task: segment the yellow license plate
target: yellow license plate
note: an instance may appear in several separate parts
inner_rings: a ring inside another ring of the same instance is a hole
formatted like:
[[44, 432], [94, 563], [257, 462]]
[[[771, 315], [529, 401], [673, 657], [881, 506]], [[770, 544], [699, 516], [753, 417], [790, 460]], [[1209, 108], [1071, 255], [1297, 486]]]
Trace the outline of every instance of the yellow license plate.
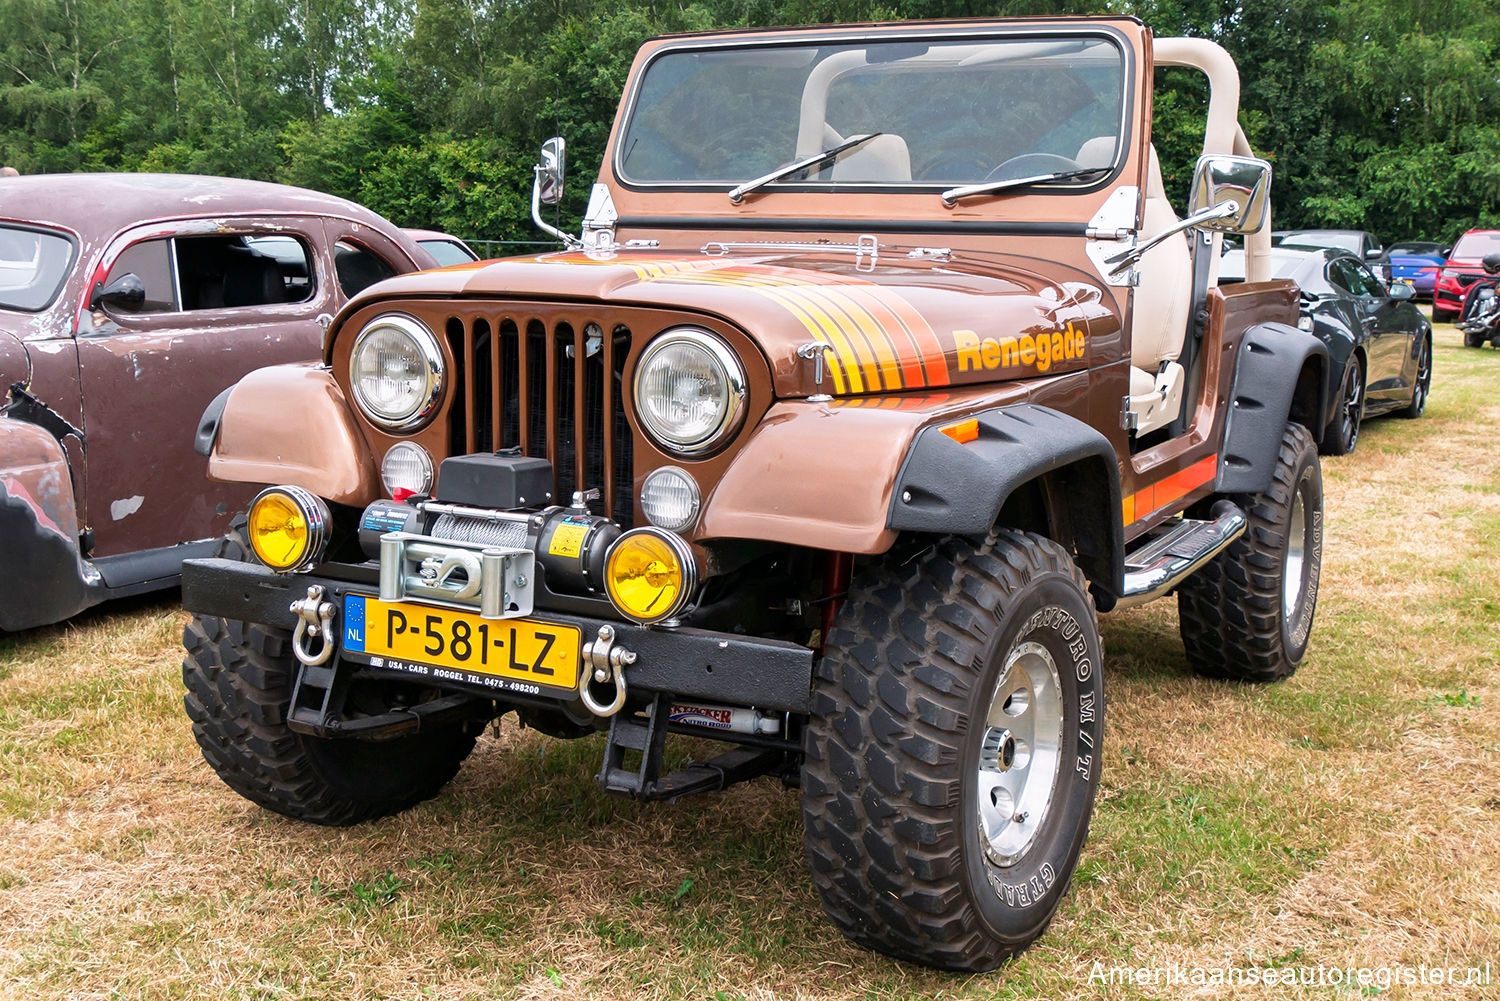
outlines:
[[344, 597], [343, 648], [346, 653], [361, 655], [374, 666], [442, 680], [459, 681], [517, 693], [560, 695], [577, 687], [582, 631], [575, 626], [524, 619], [488, 620], [474, 613], [407, 603], [387, 603], [375, 598], [351, 594]]

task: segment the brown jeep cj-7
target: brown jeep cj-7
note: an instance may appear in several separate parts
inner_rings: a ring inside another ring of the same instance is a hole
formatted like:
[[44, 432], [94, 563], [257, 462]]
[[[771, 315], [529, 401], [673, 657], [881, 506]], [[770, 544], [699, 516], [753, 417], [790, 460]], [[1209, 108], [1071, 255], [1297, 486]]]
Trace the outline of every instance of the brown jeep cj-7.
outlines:
[[[1297, 289], [1267, 279], [1270, 171], [1236, 125], [1237, 71], [1222, 49], [1199, 39], [1158, 39], [1132, 18], [882, 24], [679, 36], [650, 41], [637, 57], [578, 239], [541, 221], [563, 189], [563, 142], [545, 144], [533, 194], [534, 215], [569, 250], [393, 279], [354, 299], [329, 328], [322, 364], [256, 371], [204, 417], [215, 479], [269, 483], [220, 557], [184, 567], [186, 705], [205, 758], [231, 788], [271, 810], [323, 824], [348, 824], [400, 810], [433, 795], [456, 771], [487, 721], [505, 713], [560, 739], [606, 732], [599, 785], [636, 798], [669, 800], [769, 773], [801, 788], [807, 859], [825, 911], [854, 940], [896, 956], [950, 969], [989, 969], [1035, 940], [1057, 909], [1084, 842], [1102, 765], [1104, 697], [1096, 613], [1177, 593], [1188, 662], [1203, 674], [1257, 681], [1289, 676], [1308, 644], [1320, 574], [1322, 486], [1312, 427], [1322, 427], [1325, 348], [1297, 326]], [[1212, 86], [1205, 140], [1183, 219], [1168, 201], [1150, 132], [1154, 67], [1195, 67]], [[716, 759], [663, 775], [663, 744], [672, 733], [720, 738], [731, 747]], [[1249, 282], [1217, 288], [1218, 249], [1224, 232], [1247, 235]]]

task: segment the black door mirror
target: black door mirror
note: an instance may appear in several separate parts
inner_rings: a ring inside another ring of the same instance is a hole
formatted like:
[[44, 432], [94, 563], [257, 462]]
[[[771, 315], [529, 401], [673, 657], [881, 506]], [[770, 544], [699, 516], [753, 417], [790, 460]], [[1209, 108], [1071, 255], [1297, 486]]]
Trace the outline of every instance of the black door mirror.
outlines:
[[91, 310], [107, 307], [123, 308], [129, 310], [137, 309], [145, 303], [146, 291], [144, 283], [140, 277], [134, 273], [127, 273], [119, 276], [107, 284], [97, 283], [89, 305]]
[[1413, 286], [1398, 282], [1390, 285], [1389, 290], [1389, 298], [1394, 301], [1403, 301], [1412, 299], [1415, 294], [1415, 290]]

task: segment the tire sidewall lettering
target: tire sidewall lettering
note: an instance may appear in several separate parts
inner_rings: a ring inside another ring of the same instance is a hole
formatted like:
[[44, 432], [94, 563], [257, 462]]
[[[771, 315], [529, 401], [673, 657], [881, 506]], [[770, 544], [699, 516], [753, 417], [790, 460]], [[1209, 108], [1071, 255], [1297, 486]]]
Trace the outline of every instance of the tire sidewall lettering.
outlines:
[[[976, 713], [982, 713], [1010, 650], [1025, 642], [1040, 642], [1051, 654], [1057, 667], [1063, 706], [1063, 727], [1057, 775], [1045, 825], [1022, 858], [1008, 867], [997, 867], [985, 856], [978, 824], [972, 822], [965, 840], [965, 863], [971, 872], [970, 887], [981, 915], [995, 915], [992, 925], [1003, 926], [1014, 926], [1018, 917], [1045, 921], [1051, 914], [1067, 882], [1057, 874], [1071, 872], [1081, 847], [1098, 782], [1101, 765], [1104, 701], [1100, 671], [1100, 643], [1088, 599], [1063, 577], [1050, 575], [1036, 578], [1014, 595], [992, 638], [977, 664], [973, 706]], [[974, 819], [976, 815], [977, 778], [974, 767], [985, 726], [971, 725], [964, 755], [963, 817]]]

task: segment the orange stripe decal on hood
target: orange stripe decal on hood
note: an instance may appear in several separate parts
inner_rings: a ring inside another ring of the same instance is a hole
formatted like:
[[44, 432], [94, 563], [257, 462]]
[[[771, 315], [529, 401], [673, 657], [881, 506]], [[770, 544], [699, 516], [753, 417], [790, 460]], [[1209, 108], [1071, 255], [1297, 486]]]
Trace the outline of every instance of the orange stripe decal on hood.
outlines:
[[738, 288], [776, 303], [803, 325], [813, 339], [834, 348], [830, 368], [835, 395], [886, 392], [946, 386], [951, 382], [944, 346], [924, 316], [896, 290], [849, 274], [828, 275], [782, 266], [717, 258], [649, 261], [596, 258], [581, 252], [536, 258], [537, 262], [629, 268], [642, 283], [710, 285]]

